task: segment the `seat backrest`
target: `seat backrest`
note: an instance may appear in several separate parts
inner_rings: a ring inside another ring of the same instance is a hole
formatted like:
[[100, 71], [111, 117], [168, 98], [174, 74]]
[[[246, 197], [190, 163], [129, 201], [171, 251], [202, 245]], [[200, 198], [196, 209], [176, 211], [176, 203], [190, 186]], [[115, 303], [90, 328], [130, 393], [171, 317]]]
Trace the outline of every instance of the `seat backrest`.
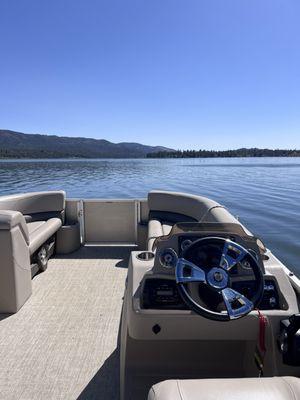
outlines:
[[0, 210], [6, 210], [19, 211], [24, 215], [27, 222], [39, 220], [46, 220], [53, 217], [57, 217], [63, 220], [66, 200], [66, 195], [64, 191], [49, 191], [45, 192], [35, 192], [22, 194], [18, 194], [0, 197]]
[[148, 199], [149, 215], [152, 217], [158, 217], [162, 220], [169, 220], [166, 214], [178, 215], [185, 218], [184, 220], [180, 221], [180, 217], [172, 222], [183, 222], [188, 220], [192, 221], [207, 222], [236, 223], [238, 222], [224, 207], [215, 201], [202, 196], [175, 192], [161, 191], [156, 191], [150, 191], [148, 195]]

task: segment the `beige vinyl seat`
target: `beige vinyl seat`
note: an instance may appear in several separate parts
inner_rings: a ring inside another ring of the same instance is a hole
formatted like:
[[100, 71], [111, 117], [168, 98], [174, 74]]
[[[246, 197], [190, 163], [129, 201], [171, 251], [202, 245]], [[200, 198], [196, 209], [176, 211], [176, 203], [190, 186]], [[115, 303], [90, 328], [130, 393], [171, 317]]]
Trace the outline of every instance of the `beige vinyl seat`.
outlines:
[[149, 220], [148, 225], [148, 250], [151, 251], [153, 247], [154, 242], [157, 237], [168, 235], [170, 233], [174, 223], [173, 223], [169, 221], [164, 221], [157, 218], [153, 218]]
[[5, 213], [12, 214], [13, 211], [14, 218], [19, 220], [28, 245], [30, 255], [37, 251], [39, 247], [43, 245], [47, 240], [57, 232], [62, 225], [63, 221], [63, 216], [65, 205], [65, 193], [61, 191], [55, 191], [51, 192], [41, 192], [22, 194], [18, 195], [4, 196], [0, 197], [0, 209], [3, 215], [3, 223], [5, 219]]
[[216, 202], [207, 198], [183, 193], [160, 191], [149, 191], [148, 198], [149, 217], [148, 226], [147, 249], [152, 252], [153, 248], [153, 245], [157, 237], [164, 236], [169, 234], [174, 224], [181, 222], [219, 222], [236, 223], [238, 222], [223, 206]]
[[39, 221], [31, 222], [27, 223], [27, 227], [29, 236], [29, 249], [31, 255], [50, 238], [54, 234], [55, 234], [62, 225], [61, 219], [57, 218], [51, 218], [45, 221]]
[[38, 270], [44, 270], [47, 266], [48, 258], [53, 254], [55, 241], [55, 235], [62, 225], [64, 221], [65, 203], [65, 192], [61, 191], [54, 191], [50, 192], [39, 192], [5, 196], [0, 196], [0, 313], [16, 313], [30, 296], [32, 291], [32, 285], [31, 280], [32, 274]]
[[300, 379], [295, 377], [273, 377], [271, 378], [210, 379], [188, 380], [170, 380], [164, 381], [155, 385], [151, 388], [148, 396], [148, 400], [300, 400]]

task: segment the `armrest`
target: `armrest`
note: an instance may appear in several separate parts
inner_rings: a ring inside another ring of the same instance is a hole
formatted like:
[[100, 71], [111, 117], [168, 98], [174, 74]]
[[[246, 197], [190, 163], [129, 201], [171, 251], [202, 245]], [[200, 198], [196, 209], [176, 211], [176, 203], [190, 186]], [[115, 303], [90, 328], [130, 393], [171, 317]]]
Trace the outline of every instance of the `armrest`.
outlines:
[[18, 225], [22, 233], [27, 244], [29, 245], [29, 234], [26, 222], [24, 217], [21, 213], [17, 211], [5, 210], [0, 210], [0, 230], [10, 230]]

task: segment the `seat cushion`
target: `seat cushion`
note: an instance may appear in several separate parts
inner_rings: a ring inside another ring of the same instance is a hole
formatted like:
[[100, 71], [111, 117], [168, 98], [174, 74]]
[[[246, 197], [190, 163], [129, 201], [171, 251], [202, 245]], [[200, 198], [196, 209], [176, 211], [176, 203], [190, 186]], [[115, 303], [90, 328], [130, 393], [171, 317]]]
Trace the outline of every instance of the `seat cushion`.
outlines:
[[27, 226], [29, 234], [30, 235], [36, 230], [42, 226], [47, 221], [34, 221], [36, 222], [31, 222], [27, 223]]
[[258, 378], [224, 379], [210, 379], [188, 380], [170, 380], [159, 383], [155, 385], [151, 388], [148, 396], [148, 400], [300, 400], [300, 379], [293, 377], [274, 377], [270, 378]]
[[156, 219], [150, 219], [148, 223], [148, 234], [147, 247], [149, 251], [152, 251], [153, 245], [156, 238], [161, 236], [168, 235], [170, 232], [174, 224], [166, 221], [162, 222], [160, 220]]
[[153, 245], [156, 238], [161, 236], [163, 235], [163, 231], [161, 222], [157, 219], [150, 219], [148, 223], [148, 232], [147, 245], [147, 249], [150, 251], [152, 251]]
[[157, 219], [150, 219], [148, 223], [148, 239], [155, 238], [163, 235], [163, 230], [161, 222]]
[[63, 222], [58, 218], [52, 218], [46, 221], [39, 221], [28, 223], [27, 225], [29, 232], [29, 248], [30, 254], [32, 254], [49, 239], [52, 235], [56, 233], [61, 226]]
[[166, 221], [165, 221], [162, 223], [163, 235], [169, 235], [174, 224]]

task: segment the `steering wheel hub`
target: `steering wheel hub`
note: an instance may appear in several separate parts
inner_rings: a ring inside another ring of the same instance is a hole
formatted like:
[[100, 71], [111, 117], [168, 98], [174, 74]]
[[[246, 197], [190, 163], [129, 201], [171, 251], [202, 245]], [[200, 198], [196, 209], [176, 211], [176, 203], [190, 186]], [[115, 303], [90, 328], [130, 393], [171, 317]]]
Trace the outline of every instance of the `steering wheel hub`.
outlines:
[[228, 281], [228, 275], [224, 269], [214, 267], [207, 274], [207, 282], [212, 288], [219, 289], [223, 289], [227, 287]]

